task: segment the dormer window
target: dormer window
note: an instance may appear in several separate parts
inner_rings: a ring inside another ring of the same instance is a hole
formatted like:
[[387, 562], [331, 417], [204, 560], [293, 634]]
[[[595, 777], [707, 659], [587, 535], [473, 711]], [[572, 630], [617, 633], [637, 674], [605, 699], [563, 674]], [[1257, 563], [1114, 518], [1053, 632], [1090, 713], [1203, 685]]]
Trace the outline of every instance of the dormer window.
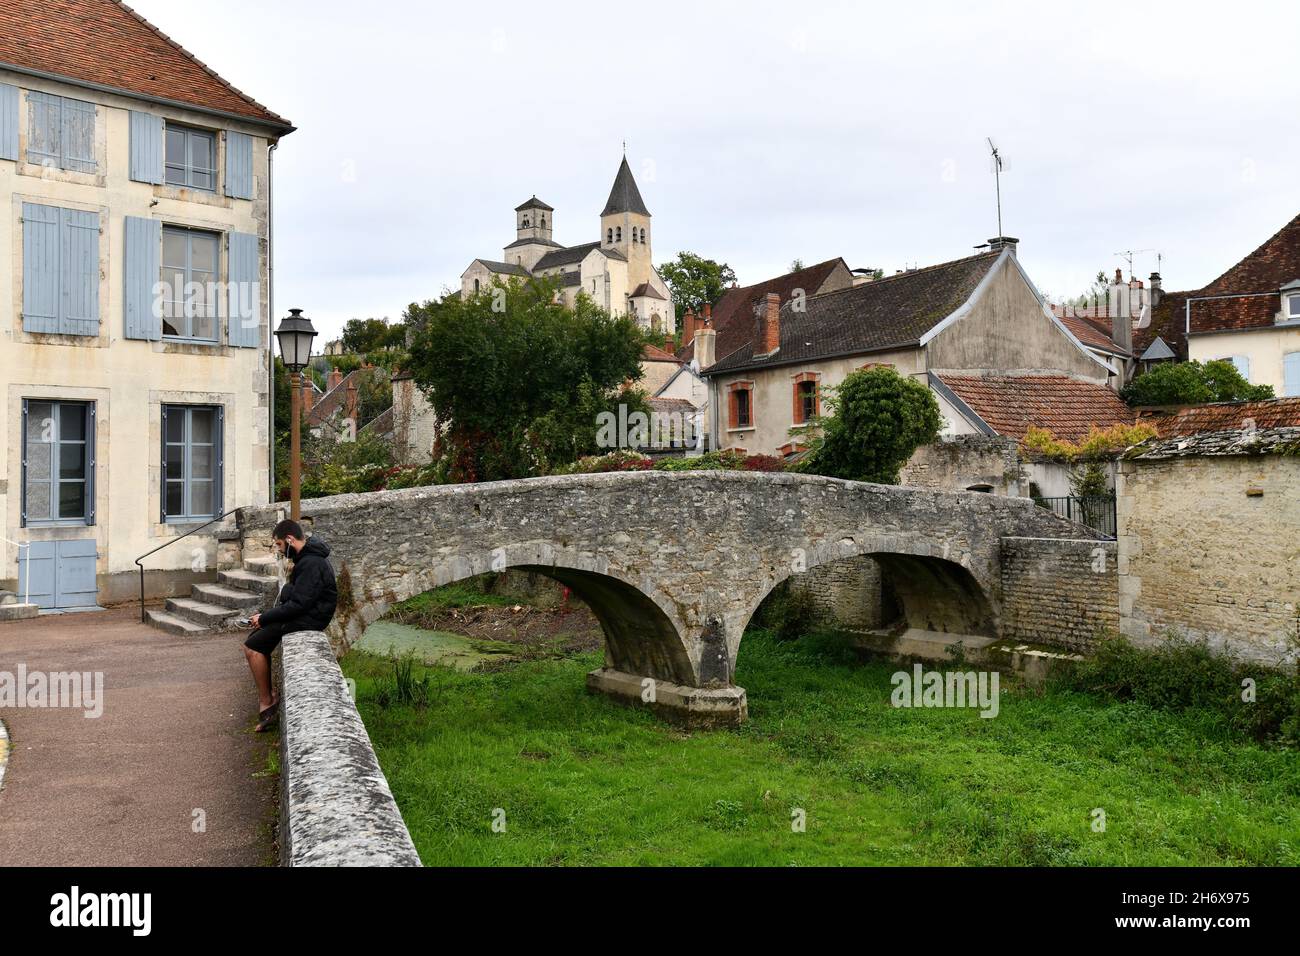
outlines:
[[1288, 293], [1285, 298], [1285, 305], [1284, 314], [1288, 320], [1300, 320], [1300, 291]]

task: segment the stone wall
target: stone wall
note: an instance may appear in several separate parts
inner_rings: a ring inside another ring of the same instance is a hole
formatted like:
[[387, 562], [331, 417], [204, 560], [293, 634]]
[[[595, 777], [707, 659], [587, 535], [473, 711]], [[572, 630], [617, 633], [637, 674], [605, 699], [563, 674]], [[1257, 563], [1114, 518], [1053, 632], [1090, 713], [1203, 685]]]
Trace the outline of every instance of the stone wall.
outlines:
[[830, 563], [814, 568], [806, 573], [793, 575], [789, 580], [790, 591], [804, 594], [810, 599], [816, 623], [825, 625], [857, 630], [868, 630], [882, 627], [881, 587], [882, 576], [879, 564], [873, 559], [863, 556]]
[[281, 813], [279, 840], [281, 863], [287, 866], [418, 866], [422, 865], [387, 783], [326, 636], [320, 631], [287, 634], [279, 651], [281, 699]]
[[1024, 497], [1026, 493], [1021, 482], [1022, 470], [1018, 444], [1014, 439], [978, 434], [968, 434], [943, 437], [933, 443], [921, 446], [902, 469], [899, 483], [904, 486], [946, 491], [962, 491], [986, 485], [991, 493], [1013, 497]]
[[1119, 597], [1116, 542], [1086, 539], [1070, 540], [1010, 537], [1002, 539], [1002, 602], [1001, 636], [1007, 640], [1046, 645], [1074, 652], [1091, 651], [1102, 632], [1114, 633], [1119, 627]]
[[1171, 458], [1121, 462], [1117, 498], [1122, 632], [1136, 641], [1155, 641], [1171, 629], [1249, 659], [1274, 662], [1297, 653], [1290, 639], [1300, 628], [1300, 456], [1270, 454]]

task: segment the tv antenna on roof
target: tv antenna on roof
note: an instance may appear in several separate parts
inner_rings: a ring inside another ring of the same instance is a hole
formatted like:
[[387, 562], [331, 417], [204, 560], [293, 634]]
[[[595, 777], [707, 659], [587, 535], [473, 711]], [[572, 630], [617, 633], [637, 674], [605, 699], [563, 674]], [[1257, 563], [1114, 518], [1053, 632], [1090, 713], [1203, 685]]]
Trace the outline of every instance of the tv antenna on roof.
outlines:
[[998, 237], [1003, 235], [1002, 225], [1000, 191], [1000, 173], [1005, 169], [1005, 162], [998, 149], [990, 138], [986, 138], [991, 151], [993, 171], [995, 175], [995, 182], [997, 194]]
[[[1127, 261], [1131, 280], [1134, 276], [1134, 256], [1141, 253], [1156, 252], [1152, 249], [1141, 249], [1137, 250], [1124, 250], [1114, 253]], [[1157, 252], [1158, 264], [1158, 272], [1159, 266], [1160, 254]]]

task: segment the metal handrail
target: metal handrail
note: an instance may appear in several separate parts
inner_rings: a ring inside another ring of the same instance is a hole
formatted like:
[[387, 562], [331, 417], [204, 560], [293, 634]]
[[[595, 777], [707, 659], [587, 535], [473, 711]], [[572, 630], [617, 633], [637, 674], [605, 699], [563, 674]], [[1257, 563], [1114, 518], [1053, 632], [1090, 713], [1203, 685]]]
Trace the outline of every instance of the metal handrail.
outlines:
[[145, 607], [145, 589], [143, 559], [202, 530], [210, 525], [223, 520], [230, 515], [242, 510], [242, 507], [228, 510], [219, 515], [181, 535], [176, 537], [137, 557], [134, 562], [139, 569], [141, 622], [147, 622]]

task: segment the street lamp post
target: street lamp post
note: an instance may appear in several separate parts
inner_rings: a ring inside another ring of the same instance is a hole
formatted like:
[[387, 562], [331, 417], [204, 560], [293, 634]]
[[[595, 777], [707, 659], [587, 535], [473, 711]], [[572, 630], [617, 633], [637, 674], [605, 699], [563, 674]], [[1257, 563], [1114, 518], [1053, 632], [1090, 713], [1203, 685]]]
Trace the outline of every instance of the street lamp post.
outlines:
[[309, 318], [302, 316], [302, 309], [290, 309], [290, 315], [282, 319], [275, 332], [279, 345], [282, 360], [291, 376], [291, 429], [290, 462], [291, 518], [296, 521], [300, 518], [301, 456], [300, 435], [301, 374], [310, 362], [312, 342], [317, 334]]

